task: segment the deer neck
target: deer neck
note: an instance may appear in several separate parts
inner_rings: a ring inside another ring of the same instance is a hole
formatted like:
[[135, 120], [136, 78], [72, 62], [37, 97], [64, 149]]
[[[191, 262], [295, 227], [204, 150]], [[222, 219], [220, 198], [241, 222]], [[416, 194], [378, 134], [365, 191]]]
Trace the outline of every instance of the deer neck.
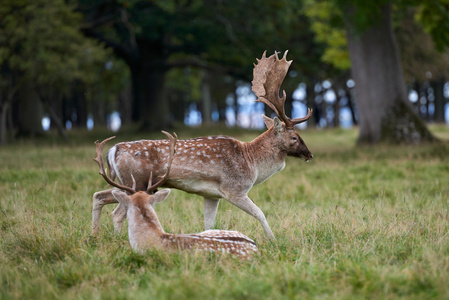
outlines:
[[248, 160], [254, 165], [256, 173], [255, 185], [264, 181], [285, 167], [285, 161], [287, 156], [286, 152], [280, 149], [273, 127], [272, 127], [252, 141], [246, 144], [246, 152]]
[[164, 233], [163, 229], [154, 210], [143, 207], [133, 206], [135, 205], [130, 205], [127, 212], [129, 237], [130, 243], [133, 249], [137, 251], [142, 251], [150, 247], [159, 246], [161, 245], [161, 237]]

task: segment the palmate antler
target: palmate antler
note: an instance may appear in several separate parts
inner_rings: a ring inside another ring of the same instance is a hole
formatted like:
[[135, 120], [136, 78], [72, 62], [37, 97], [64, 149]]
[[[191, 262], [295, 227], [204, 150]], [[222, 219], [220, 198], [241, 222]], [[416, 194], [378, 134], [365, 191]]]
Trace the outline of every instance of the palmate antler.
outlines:
[[[113, 186], [126, 191], [132, 194], [136, 193], [136, 183], [134, 177], [131, 175], [133, 182], [133, 188], [125, 186], [115, 182], [107, 176], [104, 167], [102, 154], [104, 145], [110, 140], [114, 139], [115, 136], [108, 138], [101, 142], [95, 141], [96, 147], [96, 158], [94, 158], [94, 162], [95, 160], [99, 166], [99, 174], [104, 178], [106, 182]], [[148, 187], [146, 192], [150, 194], [163, 184], [166, 181], [171, 168], [172, 163], [176, 150], [177, 136], [174, 132], [174, 137], [170, 134], [168, 132], [162, 131], [170, 140], [170, 144], [168, 164], [167, 170], [165, 174], [161, 178], [158, 182], [153, 185], [152, 182], [152, 173], [150, 173], [150, 179], [149, 177]]]
[[284, 108], [286, 97], [285, 89], [283, 92], [283, 96], [279, 98], [280, 87], [287, 73], [292, 61], [287, 61], [286, 58], [288, 51], [288, 49], [280, 60], [277, 51], [272, 55], [267, 58], [266, 55], [266, 50], [263, 54], [261, 59], [257, 59], [257, 64], [254, 64], [252, 87], [253, 91], [258, 98], [256, 101], [261, 102], [269, 106], [279, 117], [285, 124], [287, 128], [291, 129], [297, 124], [307, 121], [312, 116], [312, 110], [308, 107], [308, 113], [304, 118], [291, 119], [286, 116]]

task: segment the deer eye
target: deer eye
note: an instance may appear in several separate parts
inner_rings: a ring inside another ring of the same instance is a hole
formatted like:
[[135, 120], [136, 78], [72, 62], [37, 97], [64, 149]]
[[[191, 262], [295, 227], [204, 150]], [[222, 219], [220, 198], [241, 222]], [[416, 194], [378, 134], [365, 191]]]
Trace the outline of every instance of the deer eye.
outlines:
[[291, 140], [292, 142], [296, 143], [298, 140], [298, 138], [296, 137], [292, 137]]

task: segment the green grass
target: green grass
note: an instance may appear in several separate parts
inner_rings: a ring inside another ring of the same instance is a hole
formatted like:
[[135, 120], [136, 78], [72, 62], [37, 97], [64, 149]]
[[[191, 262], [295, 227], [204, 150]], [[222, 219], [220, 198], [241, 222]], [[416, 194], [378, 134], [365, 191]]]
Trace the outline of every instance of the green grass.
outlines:
[[[286, 169], [251, 190], [250, 196], [265, 213], [277, 240], [269, 243], [258, 221], [224, 201], [220, 202], [216, 228], [240, 231], [257, 241], [261, 254], [246, 263], [229, 257], [153, 250], [141, 255], [131, 252], [125, 229], [120, 235], [114, 234], [110, 215], [113, 205], [107, 206], [103, 209], [101, 235], [90, 237], [92, 194], [107, 187], [92, 159], [95, 155], [94, 140], [112, 135], [106, 132], [72, 133], [74, 144], [65, 147], [52, 136], [42, 141], [21, 141], [17, 144], [0, 149], [0, 299], [210, 299], [221, 298], [244, 299], [354, 299], [364, 298], [393, 299], [449, 299], [449, 146], [445, 144], [414, 147], [355, 147], [356, 130], [309, 130], [301, 133], [315, 157], [309, 164], [289, 157]], [[199, 232], [203, 230], [202, 198], [174, 190], [165, 202], [155, 207], [166, 232], [177, 233]], [[202, 129], [176, 130], [180, 138], [221, 133], [221, 127], [209, 131]], [[226, 134], [250, 141], [258, 133], [227, 129]], [[435, 126], [431, 129], [442, 139], [449, 139], [449, 127]], [[163, 134], [141, 136], [119, 133], [117, 140], [159, 137]]]

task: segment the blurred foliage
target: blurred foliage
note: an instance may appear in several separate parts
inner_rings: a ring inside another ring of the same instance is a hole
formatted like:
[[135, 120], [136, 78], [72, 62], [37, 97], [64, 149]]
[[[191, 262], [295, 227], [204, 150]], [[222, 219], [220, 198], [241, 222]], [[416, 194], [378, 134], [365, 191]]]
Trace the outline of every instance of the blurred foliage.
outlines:
[[[30, 87], [60, 115], [63, 111], [76, 110], [78, 114], [105, 115], [126, 102], [128, 111], [135, 109], [151, 120], [150, 113], [158, 114], [158, 107], [150, 107], [149, 111], [141, 109], [139, 103], [164, 100], [156, 97], [165, 93], [147, 94], [157, 89], [167, 89], [185, 102], [201, 101], [201, 85], [207, 73], [215, 104], [222, 105], [227, 94], [234, 89], [236, 82], [249, 82], [252, 77], [252, 65], [266, 49], [269, 55], [275, 51], [290, 50], [288, 59], [295, 60], [283, 86], [289, 95], [302, 81], [309, 86], [328, 78], [345, 82], [350, 68], [343, 17], [341, 10], [344, 5], [354, 7], [353, 17], [360, 31], [369, 26], [379, 13], [379, 3], [392, 3], [396, 9], [395, 20], [399, 31], [406, 37], [398, 40], [406, 44], [403, 57], [407, 73], [416, 78], [426, 69], [435, 74], [447, 65], [439, 63], [443, 57], [435, 53], [435, 47], [445, 50], [448, 43], [448, 0], [435, 0], [422, 2], [415, 0], [383, 0], [379, 1], [345, 0], [303, 0], [299, 1], [277, 0], [232, 1], [212, 0], [168, 0], [164, 1], [124, 0], [1, 0], [0, 6], [0, 109], [21, 88]], [[143, 100], [127, 99], [119, 103], [117, 97], [132, 85], [134, 98], [140, 94]], [[161, 76], [165, 82], [151, 85], [151, 78]], [[82, 109], [68, 107], [77, 101], [84, 101]], [[405, 22], [417, 20], [422, 28]], [[413, 17], [404, 12], [413, 7]], [[16, 115], [19, 108], [9, 105]], [[2, 118], [6, 117], [5, 108], [2, 112]], [[135, 91], [139, 88], [143, 91], [139, 94]]]
[[[70, 97], [75, 93], [74, 88], [75, 82], [82, 87], [78, 93], [85, 94], [88, 101], [102, 100], [115, 100], [115, 96], [127, 83], [128, 76], [126, 68], [119, 62], [114, 60], [112, 50], [104, 48], [102, 44], [95, 40], [86, 38], [80, 31], [83, 17], [80, 13], [75, 11], [77, 3], [72, 1], [67, 2], [62, 0], [39, 0], [35, 1], [23, 0], [5, 0], [0, 3], [0, 70], [2, 79], [0, 83], [4, 91], [10, 89], [17, 89], [23, 86], [28, 86], [37, 92], [41, 100], [55, 107], [51, 108], [58, 112], [62, 97]], [[111, 64], [111, 68], [106, 68], [107, 64]]]
[[189, 101], [196, 102], [200, 101], [201, 97], [201, 92], [200, 88], [202, 76], [201, 70], [194, 68], [188, 68], [182, 69], [176, 68], [169, 71], [166, 76], [167, 84], [168, 89], [177, 91], [183, 93]]
[[449, 0], [432, 0], [430, 1], [415, 1], [419, 4], [417, 13], [416, 18], [423, 26], [424, 30], [431, 35], [436, 46], [438, 50], [442, 51], [446, 49], [449, 45]]
[[311, 29], [314, 31], [316, 40], [320, 43], [327, 45], [321, 58], [325, 62], [332, 65], [338, 69], [343, 70], [350, 70], [350, 61], [347, 46], [346, 34], [342, 20], [341, 11], [336, 7], [334, 2], [326, 1], [305, 0], [305, 14], [311, 21]]
[[[356, 29], [361, 32], [373, 24], [380, 14], [382, 4], [390, 3], [394, 5], [394, 11], [395, 29], [399, 44], [405, 72], [409, 79], [424, 77], [428, 70], [435, 74], [440, 74], [447, 71], [447, 48], [449, 44], [449, 1], [445, 0], [420, 1], [410, 0], [384, 0], [380, 1], [346, 0], [329, 1], [325, 0], [304, 0], [305, 15], [311, 20], [311, 28], [314, 32], [316, 40], [326, 46], [321, 59], [325, 62], [341, 70], [350, 69], [350, 62], [348, 53], [344, 20], [341, 8], [346, 6], [351, 8], [352, 14], [344, 16], [346, 18], [350, 18]], [[435, 53], [438, 48], [443, 54]]]
[[[166, 126], [167, 120], [161, 119], [160, 111], [167, 111], [163, 97], [168, 94], [158, 90], [166, 88], [175, 89], [178, 95], [184, 91], [189, 95], [183, 99], [188, 101], [198, 99], [198, 86], [200, 78], [195, 79], [196, 73], [193, 69], [201, 69], [210, 74], [221, 74], [213, 77], [230, 78], [249, 82], [252, 78], [252, 65], [265, 49], [269, 52], [291, 50], [289, 58], [295, 60], [292, 70], [302, 81], [315, 82], [316, 78], [325, 79], [327, 67], [319, 60], [323, 47], [314, 40], [308, 19], [304, 16], [302, 1], [270, 0], [245, 1], [241, 0], [227, 1], [176, 1], [172, 0], [162, 1], [94, 1], [80, 0], [79, 10], [85, 15], [85, 21], [82, 30], [86, 35], [97, 39], [113, 49], [130, 67], [133, 90], [133, 121], [142, 122], [145, 129], [153, 129], [157, 126]], [[188, 78], [174, 78], [178, 75], [185, 77], [188, 71]], [[187, 88], [186, 83], [195, 84]]]
[[438, 80], [442, 78], [449, 78], [449, 56], [447, 51], [445, 52], [438, 51], [434, 40], [430, 34], [426, 32], [421, 23], [416, 21], [417, 11], [419, 9], [415, 7], [403, 9], [396, 8], [394, 15], [396, 34], [401, 55], [402, 64], [406, 81], [412, 83], [416, 81], [422, 83], [431, 80]]
[[84, 38], [79, 31], [79, 27], [82, 17], [79, 13], [74, 13], [74, 5], [67, 5], [65, 1], [55, 0], [41, 0], [33, 1], [21, 0], [17, 1], [5, 0], [0, 6], [1, 33], [0, 54], [0, 63], [12, 72], [20, 74], [22, 80], [32, 81], [34, 86], [47, 89], [55, 86], [62, 93], [68, 93], [73, 80], [82, 80], [88, 84], [98, 80], [98, 75], [89, 73], [92, 64], [104, 58], [107, 52], [95, 42]]

